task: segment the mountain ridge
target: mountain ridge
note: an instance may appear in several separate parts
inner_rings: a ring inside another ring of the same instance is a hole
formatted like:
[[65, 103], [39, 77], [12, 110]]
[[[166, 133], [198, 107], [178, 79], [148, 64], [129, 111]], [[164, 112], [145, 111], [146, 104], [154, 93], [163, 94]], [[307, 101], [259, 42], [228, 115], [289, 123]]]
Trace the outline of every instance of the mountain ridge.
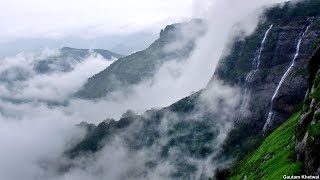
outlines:
[[[145, 50], [137, 52], [125, 57], [121, 58], [110, 66], [89, 79], [85, 85], [74, 96], [87, 99], [94, 99], [101, 98], [114, 91], [127, 89], [153, 76], [159, 67], [165, 62], [173, 60], [182, 60], [188, 57], [192, 52], [195, 45], [195, 40], [204, 33], [205, 27], [205, 22], [201, 20], [197, 19], [184, 23], [179, 23], [166, 26], [160, 33], [160, 37], [156, 40]], [[191, 28], [193, 31], [187, 30]]]

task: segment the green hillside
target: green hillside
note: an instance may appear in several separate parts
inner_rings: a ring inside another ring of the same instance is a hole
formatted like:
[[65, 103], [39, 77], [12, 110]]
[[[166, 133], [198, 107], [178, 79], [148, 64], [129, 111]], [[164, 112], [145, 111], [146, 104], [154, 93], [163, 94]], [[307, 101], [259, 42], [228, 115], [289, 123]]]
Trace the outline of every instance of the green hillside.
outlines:
[[302, 113], [298, 113], [293, 115], [290, 119], [278, 128], [265, 139], [261, 145], [257, 150], [250, 154], [244, 159], [235, 165], [235, 166], [231, 171], [231, 180], [241, 180], [245, 178], [249, 180], [262, 179], [271, 180], [282, 179], [282, 175], [295, 175], [300, 173], [303, 165], [301, 162], [295, 162], [295, 133], [297, 126], [297, 121]]

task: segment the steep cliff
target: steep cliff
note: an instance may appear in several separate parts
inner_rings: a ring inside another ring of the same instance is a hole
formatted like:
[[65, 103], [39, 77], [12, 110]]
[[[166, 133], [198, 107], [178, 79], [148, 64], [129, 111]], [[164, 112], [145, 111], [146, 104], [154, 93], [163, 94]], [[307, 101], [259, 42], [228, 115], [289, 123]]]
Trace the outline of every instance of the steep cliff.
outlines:
[[[242, 112], [238, 112], [239, 114], [238, 121], [254, 124], [259, 132], [265, 126], [266, 131], [271, 130], [280, 125], [294, 113], [303, 99], [308, 86], [308, 74], [307, 65], [308, 59], [314, 51], [314, 45], [320, 36], [320, 13], [315, 9], [320, 8], [320, 1], [310, 0], [293, 6], [288, 3], [285, 6], [273, 8], [266, 12], [266, 20], [260, 24], [258, 28], [254, 34], [242, 40], [236, 41], [229, 56], [220, 60], [220, 65], [215, 72], [215, 76], [232, 84], [237, 84], [243, 87], [244, 97], [243, 96]], [[274, 113], [267, 124], [269, 111]], [[250, 108], [250, 112], [244, 111]]]
[[304, 163], [304, 170], [306, 174], [315, 175], [320, 175], [320, 126], [319, 122], [320, 118], [319, 114], [320, 112], [320, 55], [320, 49], [319, 49], [310, 60], [309, 69], [310, 74], [309, 79], [310, 86], [303, 105], [303, 109], [302, 114], [298, 122], [298, 126], [296, 134], [296, 147], [297, 159]]

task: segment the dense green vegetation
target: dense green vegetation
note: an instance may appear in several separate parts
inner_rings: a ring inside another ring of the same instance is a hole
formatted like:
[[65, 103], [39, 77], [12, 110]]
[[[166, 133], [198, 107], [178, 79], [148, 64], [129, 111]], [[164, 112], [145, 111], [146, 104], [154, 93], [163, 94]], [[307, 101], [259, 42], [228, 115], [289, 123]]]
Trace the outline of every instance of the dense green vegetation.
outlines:
[[295, 161], [295, 150], [294, 152], [295, 144], [295, 133], [297, 126], [297, 121], [299, 118], [301, 113], [297, 113], [290, 118], [287, 122], [282, 125], [272, 133], [263, 141], [261, 145], [256, 151], [249, 155], [244, 159], [237, 163], [231, 172], [231, 179], [235, 180], [239, 179], [240, 180], [246, 178], [251, 180], [256, 179], [281, 179], [284, 174], [295, 175], [301, 173], [302, 163]]
[[277, 7], [270, 9], [266, 12], [268, 19], [273, 20], [277, 20], [281, 18], [288, 19], [288, 18], [299, 17], [303, 17], [310, 16], [308, 17], [319, 16], [320, 14], [320, 12], [318, 7], [320, 6], [320, 1], [318, 0], [303, 0], [305, 1], [298, 2], [298, 3], [293, 5], [292, 3], [285, 3], [285, 5], [284, 6], [280, 5]]
[[262, 138], [262, 134], [258, 133], [259, 132], [254, 131], [254, 129], [258, 129], [252, 124], [244, 123], [237, 123], [234, 129], [230, 132], [228, 137], [225, 141], [223, 145], [223, 149], [222, 154], [224, 157], [231, 158], [236, 158], [241, 159], [243, 158], [249, 153], [256, 149], [261, 144]]

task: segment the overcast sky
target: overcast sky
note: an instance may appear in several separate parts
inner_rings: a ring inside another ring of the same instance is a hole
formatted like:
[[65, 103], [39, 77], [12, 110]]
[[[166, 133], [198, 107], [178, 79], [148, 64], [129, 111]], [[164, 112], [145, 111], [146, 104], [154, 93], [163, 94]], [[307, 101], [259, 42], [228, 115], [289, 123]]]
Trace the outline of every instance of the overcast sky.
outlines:
[[14, 40], [33, 38], [47, 38], [58, 39], [73, 36], [84, 38], [93, 38], [113, 34], [119, 34], [135, 33], [141, 31], [154, 31], [158, 32], [163, 25], [170, 23], [177, 22], [189, 19], [195, 16], [201, 15], [206, 9], [209, 0], [116, 0], [30, 0], [26, 1], [20, 0], [0, 0], [0, 42], [6, 42]]

